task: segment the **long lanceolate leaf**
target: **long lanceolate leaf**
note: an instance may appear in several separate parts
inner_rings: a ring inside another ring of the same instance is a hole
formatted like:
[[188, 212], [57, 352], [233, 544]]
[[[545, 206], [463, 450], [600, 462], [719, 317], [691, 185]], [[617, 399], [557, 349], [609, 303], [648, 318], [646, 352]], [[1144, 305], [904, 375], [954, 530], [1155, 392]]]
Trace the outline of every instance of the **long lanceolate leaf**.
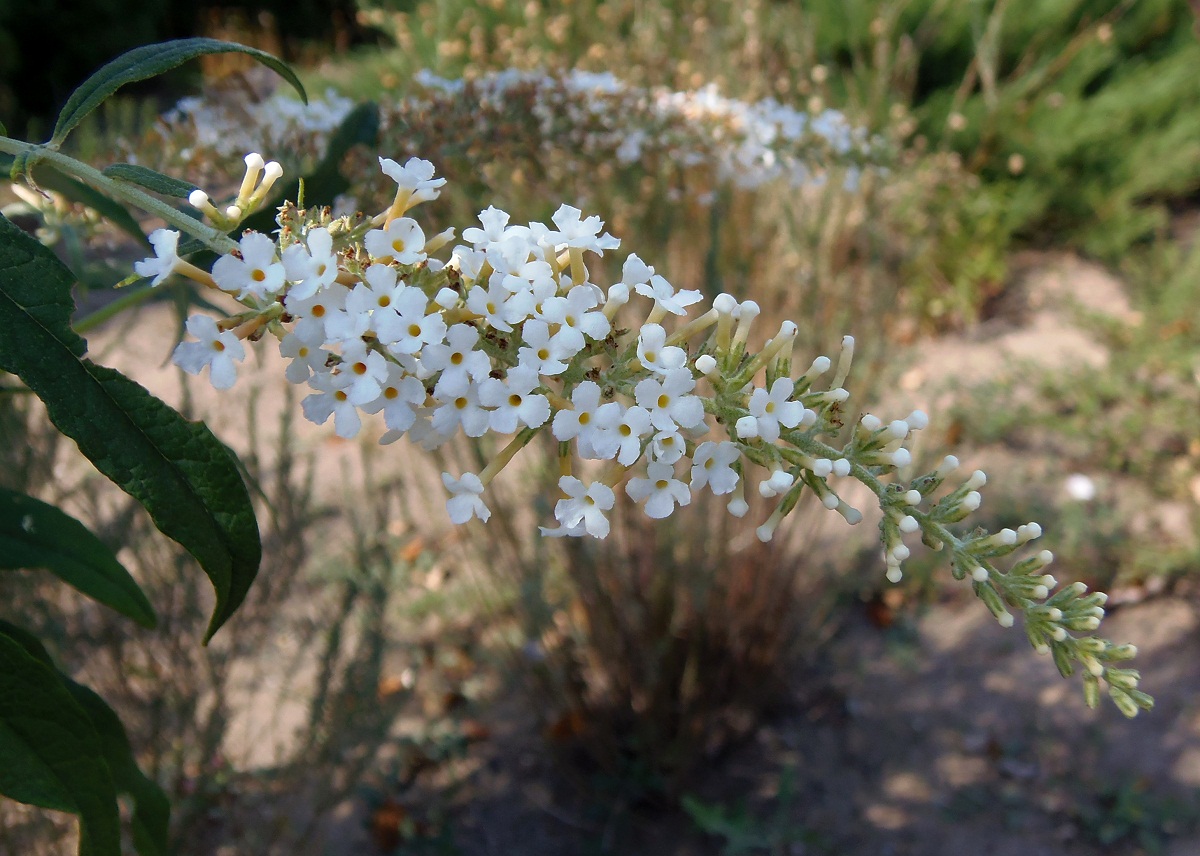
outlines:
[[120, 856], [120, 832], [115, 783], [103, 755], [100, 739], [89, 717], [72, 696], [57, 671], [29, 652], [20, 641], [0, 628], [0, 793], [20, 802], [79, 815], [81, 824], [80, 856]]
[[52, 421], [104, 475], [142, 503], [161, 532], [179, 542], [198, 560], [216, 590], [216, 604], [205, 639], [209, 638], [239, 606], [254, 579], [261, 556], [259, 536], [249, 497], [233, 456], [202, 424], [189, 422], [137, 384], [115, 371], [84, 359], [86, 343], [69, 327], [72, 275], [51, 252], [0, 215], [0, 369], [15, 374], [42, 400]]
[[55, 507], [23, 494], [0, 488], [0, 570], [27, 568], [46, 568], [81, 592], [148, 627], [154, 627], [156, 621], [152, 607], [135, 581], [107, 547], [81, 523]]
[[291, 84], [307, 103], [307, 97], [304, 88], [295, 74], [285, 63], [266, 52], [239, 44], [206, 38], [188, 38], [139, 47], [121, 55], [104, 66], [87, 79], [70, 97], [58, 117], [50, 144], [58, 147], [83, 118], [124, 85], [162, 74], [194, 58], [208, 54], [235, 52], [246, 54], [275, 71]]
[[[57, 670], [49, 655], [38, 639], [24, 629], [0, 620], [0, 636], [23, 647], [26, 653], [52, 671], [78, 707], [89, 720], [97, 740], [96, 748], [108, 769], [115, 792], [128, 794], [134, 800], [135, 806], [132, 817], [133, 845], [140, 856], [163, 856], [167, 853], [170, 803], [162, 789], [142, 772], [138, 766], [124, 728], [119, 718], [103, 699], [88, 687], [78, 684]], [[102, 778], [88, 786], [99, 797], [107, 799], [109, 783]], [[56, 691], [55, 696], [64, 708], [70, 710], [70, 706]], [[80, 733], [90, 740], [91, 732], [81, 726]], [[28, 747], [37, 751], [40, 739], [35, 735], [34, 744]]]

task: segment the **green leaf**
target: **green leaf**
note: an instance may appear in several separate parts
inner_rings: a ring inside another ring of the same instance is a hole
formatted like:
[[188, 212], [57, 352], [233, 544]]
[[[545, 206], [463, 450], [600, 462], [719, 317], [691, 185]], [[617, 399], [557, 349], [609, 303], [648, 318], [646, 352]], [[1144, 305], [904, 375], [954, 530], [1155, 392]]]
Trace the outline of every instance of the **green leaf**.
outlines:
[[26, 804], [79, 814], [81, 829], [79, 853], [83, 856], [121, 856], [120, 833], [115, 784], [100, 746], [100, 739], [86, 712], [79, 706], [54, 669], [28, 652], [20, 642], [0, 629], [0, 794]]
[[27, 568], [46, 568], [74, 588], [148, 628], [155, 627], [156, 619], [151, 605], [133, 578], [107, 547], [80, 522], [53, 506], [23, 494], [0, 488], [0, 570]]
[[162, 195], [185, 199], [198, 187], [194, 184], [168, 176], [143, 166], [132, 164], [120, 163], [109, 166], [102, 171], [105, 176], [135, 184]]
[[[167, 851], [170, 804], [166, 795], [157, 784], [142, 773], [135, 760], [126, 732], [117, 715], [100, 696], [86, 686], [80, 685], [56, 670], [61, 682], [89, 718], [99, 738], [101, 750], [118, 792], [130, 795], [136, 803], [132, 819], [135, 850], [142, 856], [165, 856]], [[27, 653], [54, 670], [54, 663], [38, 639], [24, 629], [0, 620], [0, 631], [22, 646]]]
[[256, 520], [234, 456], [202, 423], [189, 422], [128, 377], [83, 358], [87, 343], [70, 329], [72, 275], [53, 253], [0, 215], [0, 357], [0, 369], [15, 374], [42, 400], [52, 421], [104, 475], [144, 505], [159, 530], [185, 547], [198, 561], [216, 589], [216, 604], [205, 639], [209, 639], [242, 602], [257, 572], [262, 553]]
[[307, 103], [307, 96], [301, 83], [290, 67], [269, 53], [239, 44], [207, 38], [188, 38], [146, 45], [127, 52], [106, 64], [80, 85], [70, 97], [58, 117], [50, 144], [58, 147], [83, 118], [124, 85], [162, 74], [196, 57], [211, 54], [234, 52], [246, 54], [275, 71], [297, 90], [303, 100]]

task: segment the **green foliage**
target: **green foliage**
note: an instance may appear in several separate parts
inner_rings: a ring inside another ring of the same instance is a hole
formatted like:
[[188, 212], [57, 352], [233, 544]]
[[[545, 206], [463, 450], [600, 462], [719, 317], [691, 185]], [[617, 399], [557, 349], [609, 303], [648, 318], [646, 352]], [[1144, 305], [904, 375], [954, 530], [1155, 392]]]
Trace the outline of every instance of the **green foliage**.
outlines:
[[152, 628], [156, 622], [153, 609], [138, 585], [109, 549], [81, 523], [52, 506], [20, 493], [0, 488], [0, 569], [47, 568], [77, 590], [125, 615], [145, 627]]
[[734, 809], [718, 803], [707, 803], [691, 795], [683, 796], [682, 805], [695, 825], [705, 833], [723, 839], [722, 856], [742, 856], [746, 854], [764, 853], [779, 856], [792, 852], [791, 846], [798, 843], [820, 846], [820, 839], [804, 827], [793, 822], [790, 816], [796, 811], [795, 770], [787, 767], [781, 774], [775, 810], [769, 818], [760, 821], [741, 800]]
[[104, 175], [132, 183], [163, 195], [186, 199], [197, 187], [192, 183], [173, 178], [143, 166], [124, 163], [112, 164], [103, 170]]
[[275, 71], [297, 90], [302, 100], [307, 103], [307, 95], [301, 83], [289, 66], [264, 51], [242, 45], [205, 38], [193, 38], [172, 41], [140, 47], [121, 55], [98, 70], [74, 91], [59, 115], [50, 142], [52, 146], [61, 145], [69, 133], [86, 116], [124, 85], [160, 75], [196, 57], [212, 54], [234, 52], [246, 54]]
[[232, 454], [203, 425], [189, 422], [124, 375], [83, 358], [86, 345], [69, 327], [72, 275], [48, 249], [0, 217], [0, 326], [7, 334], [0, 342], [0, 369], [16, 374], [43, 402], [53, 423], [73, 440], [98, 469], [145, 506], [161, 531], [184, 546], [198, 559], [218, 595], [207, 637], [211, 637], [242, 601], [256, 573], [262, 554], [252, 508]]
[[28, 651], [6, 628], [0, 630], [0, 794], [32, 805], [79, 814], [81, 823], [80, 856], [120, 853], [120, 838], [115, 785], [105, 760], [100, 738], [86, 712], [78, 705], [55, 670]]

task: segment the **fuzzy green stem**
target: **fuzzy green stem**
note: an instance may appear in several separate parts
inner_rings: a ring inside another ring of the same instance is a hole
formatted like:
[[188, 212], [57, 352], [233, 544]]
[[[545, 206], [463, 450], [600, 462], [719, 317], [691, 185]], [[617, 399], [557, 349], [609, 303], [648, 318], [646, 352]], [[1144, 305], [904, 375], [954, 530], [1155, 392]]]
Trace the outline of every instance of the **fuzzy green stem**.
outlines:
[[109, 177], [91, 166], [43, 145], [32, 144], [0, 136], [0, 151], [15, 155], [27, 155], [34, 164], [44, 163], [62, 173], [79, 179], [108, 196], [119, 199], [161, 219], [183, 232], [199, 239], [215, 252], [225, 254], [238, 247], [237, 243], [222, 232], [206, 225], [132, 185]]

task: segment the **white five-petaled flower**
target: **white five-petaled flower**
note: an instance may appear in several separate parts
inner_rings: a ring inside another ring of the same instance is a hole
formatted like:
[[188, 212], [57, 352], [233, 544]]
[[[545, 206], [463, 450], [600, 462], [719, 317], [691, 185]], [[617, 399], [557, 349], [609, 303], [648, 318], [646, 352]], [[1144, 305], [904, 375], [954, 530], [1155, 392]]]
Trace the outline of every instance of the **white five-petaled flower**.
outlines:
[[479, 385], [471, 380], [466, 374], [443, 375], [435, 387], [434, 396], [439, 405], [433, 413], [432, 422], [433, 428], [442, 435], [452, 435], [460, 425], [468, 437], [482, 437], [489, 428], [490, 416], [489, 411], [483, 407], [479, 399]]
[[273, 297], [282, 291], [286, 280], [285, 266], [275, 258], [276, 245], [274, 240], [265, 234], [248, 231], [239, 242], [240, 258], [233, 255], [224, 255], [217, 259], [212, 268], [212, 278], [223, 291], [234, 293], [240, 299], [251, 296], [261, 299]]
[[490, 518], [491, 514], [481, 497], [484, 487], [478, 475], [467, 472], [460, 479], [455, 479], [448, 473], [442, 473], [443, 484], [452, 495], [447, 501], [447, 510], [452, 521], [457, 524], [463, 524], [475, 517], [485, 522]]
[[530, 319], [522, 326], [522, 336], [527, 344], [518, 350], [518, 358], [521, 365], [531, 368], [541, 375], [554, 376], [560, 374], [567, 369], [567, 363], [563, 360], [568, 360], [577, 352], [570, 348], [568, 344], [557, 336], [551, 336], [548, 325], [544, 322], [536, 319]]
[[[598, 481], [588, 486], [573, 476], [562, 476], [559, 480], [559, 487], [567, 497], [556, 502], [554, 513], [562, 529], [568, 530], [570, 534], [588, 534], [598, 538], [604, 538], [608, 535], [610, 528], [605, 512], [610, 511], [615, 502], [615, 495], [612, 488]], [[574, 532], [577, 528], [582, 528], [583, 532]]]
[[489, 377], [480, 383], [479, 400], [484, 406], [493, 408], [490, 414], [490, 428], [498, 433], [505, 434], [515, 433], [519, 422], [528, 428], [538, 428], [550, 418], [550, 406], [546, 396], [532, 392], [541, 383], [537, 371], [524, 367], [518, 366], [511, 369], [503, 380]]
[[479, 341], [479, 331], [472, 325], [463, 323], [452, 326], [447, 333], [445, 343], [438, 343], [427, 345], [422, 352], [422, 362], [425, 368], [431, 372], [442, 372], [437, 385], [455, 382], [459, 379], [469, 378], [474, 381], [479, 381], [488, 376], [492, 365], [486, 353], [474, 349]]
[[135, 262], [134, 267], [136, 273], [143, 277], [153, 277], [151, 286], [158, 286], [173, 272], [180, 261], [177, 251], [180, 232], [161, 228], [151, 233], [149, 240], [155, 252], [155, 257]]
[[671, 369], [661, 379], [647, 378], [639, 382], [635, 388], [635, 397], [637, 404], [648, 410], [653, 426], [659, 430], [672, 430], [677, 426], [686, 429], [697, 428], [704, 421], [704, 408], [701, 399], [697, 396], [688, 394], [695, 388], [695, 381], [687, 368]]
[[392, 431], [404, 432], [409, 430], [415, 422], [417, 408], [424, 403], [426, 396], [425, 388], [419, 380], [394, 363], [387, 363], [387, 376], [381, 382], [381, 392], [374, 401], [363, 405], [363, 410], [369, 413], [376, 413], [383, 410], [386, 427]]
[[331, 354], [320, 346], [320, 339], [316, 343], [306, 340], [295, 331], [290, 331], [280, 342], [280, 354], [291, 361], [285, 371], [286, 378], [290, 383], [297, 384], [306, 382], [312, 373], [325, 371], [328, 358]]
[[653, 462], [647, 465], [647, 478], [632, 478], [625, 487], [626, 493], [636, 502], [645, 501], [644, 511], [651, 519], [661, 519], [669, 516], [674, 510], [676, 505], [685, 506], [690, 503], [691, 495], [687, 485], [674, 477], [673, 467], [667, 463]]
[[443, 344], [447, 334], [447, 327], [440, 311], [429, 312], [429, 300], [424, 291], [414, 286], [405, 286], [393, 298], [390, 305], [394, 312], [384, 312], [376, 319], [374, 325], [381, 342], [394, 354], [417, 354], [423, 347]]
[[[578, 438], [581, 454], [591, 448], [593, 439], [597, 434], [613, 426], [600, 424], [598, 413], [600, 406], [601, 389], [594, 381], [584, 381], [573, 389], [571, 400], [574, 409], [564, 409], [555, 414], [552, 424], [552, 432], [557, 440], [564, 442]], [[613, 413], [613, 423], [617, 414]]]
[[551, 218], [558, 230], [554, 238], [556, 244], [560, 245], [564, 244], [568, 247], [589, 250], [601, 255], [606, 250], [619, 248], [620, 241], [608, 233], [600, 234], [604, 223], [597, 214], [581, 219], [581, 210], [563, 203]]
[[566, 296], [549, 297], [542, 302], [541, 319], [552, 325], [556, 324], [560, 327], [555, 335], [576, 353], [586, 345], [586, 338], [602, 340], [611, 330], [609, 320], [600, 311], [592, 311], [599, 302], [592, 288], [581, 284], [571, 289]]
[[287, 279], [293, 283], [288, 290], [288, 295], [299, 300], [310, 297], [333, 283], [338, 273], [337, 257], [332, 248], [332, 237], [327, 228], [318, 227], [309, 230], [306, 236], [306, 244], [296, 243], [285, 248], [282, 253], [282, 259]]
[[424, 233], [417, 221], [406, 217], [401, 217], [394, 220], [384, 228], [368, 231], [364, 239], [364, 245], [372, 257], [381, 261], [393, 260], [401, 265], [414, 265], [426, 259]]
[[655, 304], [655, 308], [667, 313], [682, 316], [688, 314], [685, 308], [698, 302], [703, 298], [701, 292], [697, 290], [684, 290], [676, 292], [671, 284], [662, 276], [655, 274], [650, 277], [648, 283], [636, 285], [635, 290], [638, 294], [652, 298]]
[[391, 159], [380, 157], [379, 161], [382, 171], [396, 182], [400, 191], [409, 191], [414, 202], [431, 201], [440, 195], [440, 189], [446, 182], [445, 178], [434, 178], [435, 168], [431, 162], [413, 156], [402, 165]]
[[345, 439], [350, 439], [357, 435], [361, 427], [361, 418], [358, 412], [358, 407], [350, 398], [348, 389], [354, 380], [354, 376], [343, 372], [329, 372], [314, 375], [309, 382], [311, 387], [319, 391], [306, 397], [300, 404], [306, 418], [317, 424], [323, 424], [334, 415], [336, 435]]
[[232, 331], [222, 331], [211, 317], [204, 315], [193, 315], [186, 323], [187, 332], [196, 338], [197, 342], [184, 342], [178, 345], [173, 354], [173, 361], [188, 373], [198, 375], [205, 367], [209, 368], [211, 382], [214, 388], [222, 390], [231, 388], [237, 380], [236, 362], [245, 358], [244, 346]]
[[777, 378], [769, 391], [762, 388], [755, 388], [751, 395], [748, 407], [751, 414], [736, 421], [735, 429], [739, 437], [746, 439], [757, 436], [769, 442], [776, 442], [780, 436], [780, 427], [795, 428], [808, 418], [809, 411], [799, 402], [789, 400], [794, 388], [794, 382], [789, 378]]
[[507, 226], [510, 216], [506, 211], [490, 206], [479, 213], [478, 218], [483, 228], [471, 227], [463, 230], [462, 235], [463, 239], [472, 243], [476, 249], [485, 245], [502, 241], [508, 237], [522, 237], [528, 233], [528, 228], [519, 225]]
[[644, 324], [639, 332], [637, 351], [638, 358], [644, 367], [658, 374], [665, 374], [671, 370], [684, 367], [686, 363], [686, 353], [682, 348], [666, 345], [666, 331], [660, 324]]
[[733, 492], [738, 482], [738, 475], [732, 466], [740, 457], [741, 453], [736, 444], [726, 441], [717, 442], [707, 441], [700, 444], [696, 449], [692, 459], [693, 463], [691, 473], [691, 490], [698, 490], [707, 484], [715, 495], [721, 495]]

